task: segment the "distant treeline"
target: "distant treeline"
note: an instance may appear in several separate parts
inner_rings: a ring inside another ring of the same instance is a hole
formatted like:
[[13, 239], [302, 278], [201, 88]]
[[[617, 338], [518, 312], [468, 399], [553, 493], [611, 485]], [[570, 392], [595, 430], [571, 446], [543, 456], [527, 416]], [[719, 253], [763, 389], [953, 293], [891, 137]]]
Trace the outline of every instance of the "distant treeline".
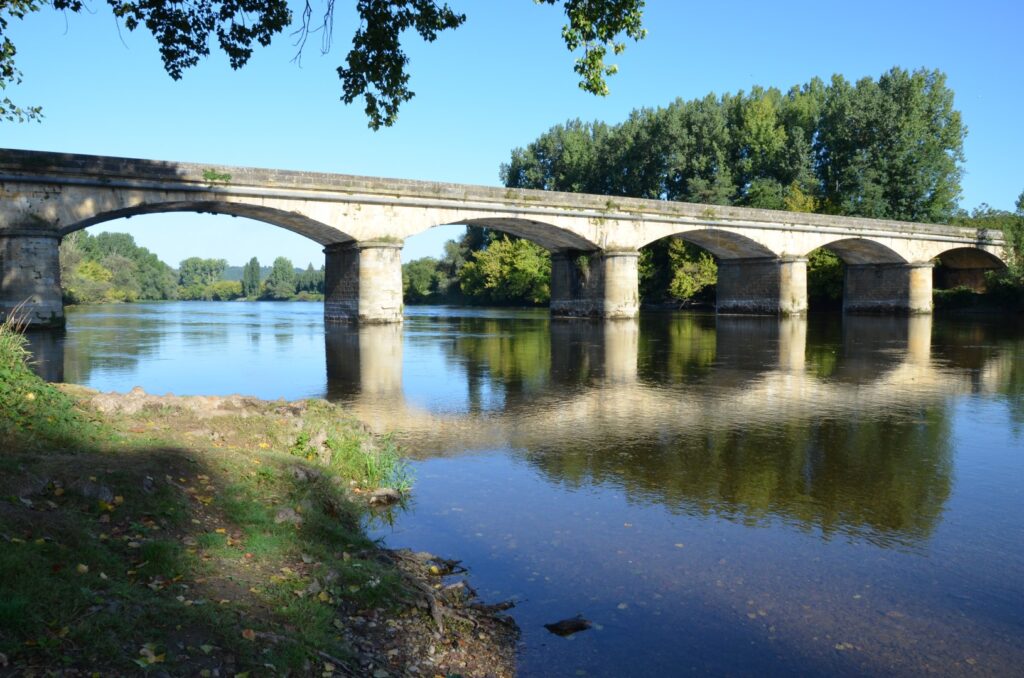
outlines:
[[261, 267], [255, 256], [243, 267], [234, 267], [239, 274], [232, 280], [225, 260], [193, 257], [183, 260], [176, 271], [145, 248], [138, 246], [130, 234], [104, 232], [94, 235], [79, 231], [64, 237], [60, 247], [61, 271], [65, 301], [74, 304], [168, 300], [233, 300], [242, 298], [280, 300], [322, 298], [324, 286], [324, 269], [317, 270], [310, 264], [305, 270], [297, 269], [287, 257], [278, 257], [270, 268]]
[[[877, 79], [867, 78], [851, 83], [838, 74], [827, 83], [817, 78], [784, 92], [773, 88], [676, 101], [663, 108], [633, 110], [627, 120], [617, 125], [576, 120], [555, 126], [524, 148], [513, 149], [509, 162], [501, 167], [502, 180], [507, 187], [576, 192], [927, 222], [955, 223], [977, 228], [1001, 228], [1011, 241], [1014, 260], [1009, 270], [994, 276], [991, 284], [1021, 287], [1024, 244], [1024, 193], [1015, 212], [994, 210], [985, 205], [969, 213], [959, 208], [965, 127], [942, 72], [894, 68]], [[515, 238], [470, 232], [460, 242], [450, 241], [441, 259], [421, 259], [404, 265], [406, 298], [409, 302], [457, 300], [514, 303], [542, 303], [547, 299], [550, 262], [546, 250]], [[642, 249], [640, 264], [640, 298], [648, 304], [712, 299], [717, 275], [716, 262], [705, 250], [677, 239], [667, 238]], [[821, 248], [809, 255], [809, 294], [813, 303], [837, 302], [842, 292], [843, 264], [833, 252]]]

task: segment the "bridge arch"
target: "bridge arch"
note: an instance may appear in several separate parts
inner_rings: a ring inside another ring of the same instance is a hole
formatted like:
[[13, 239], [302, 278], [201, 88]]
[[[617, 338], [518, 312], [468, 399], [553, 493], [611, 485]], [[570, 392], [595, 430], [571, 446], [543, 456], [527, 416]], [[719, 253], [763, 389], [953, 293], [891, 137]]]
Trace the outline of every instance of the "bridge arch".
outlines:
[[978, 247], [953, 247], [945, 250], [936, 256], [933, 283], [936, 288], [945, 289], [966, 288], [976, 292], [984, 292], [988, 287], [987, 273], [1007, 268], [1007, 264], [996, 255]]
[[824, 248], [833, 252], [848, 265], [887, 264], [904, 264], [908, 261], [902, 256], [890, 248], [874, 240], [866, 238], [845, 238], [826, 242], [804, 253], [805, 257], [816, 249]]
[[983, 249], [975, 247], [953, 247], [940, 253], [936, 258], [941, 265], [951, 268], [960, 269], [979, 269], [996, 270], [1006, 268], [1008, 264], [994, 254]]
[[692, 228], [662, 234], [657, 237], [641, 243], [640, 247], [651, 244], [664, 237], [675, 237], [699, 246], [709, 252], [718, 259], [751, 259], [774, 258], [779, 255], [766, 245], [751, 237], [731, 230], [716, 228]]
[[452, 215], [451, 221], [439, 221], [435, 220], [412, 226], [405, 235], [406, 238], [421, 234], [437, 226], [452, 225], [472, 226], [486, 228], [506, 233], [532, 242], [552, 252], [565, 251], [574, 251], [589, 252], [601, 249], [595, 240], [580, 233], [570, 225], [557, 224], [555, 220], [537, 220], [520, 217], [513, 217], [497, 215], [471, 216]]
[[306, 237], [322, 245], [334, 244], [351, 240], [351, 236], [334, 227], [299, 213], [265, 206], [234, 202], [211, 200], [184, 200], [180, 201], [150, 202], [100, 212], [61, 228], [59, 232], [61, 236], [92, 226], [112, 220], [142, 215], [181, 212], [220, 214], [237, 217], [244, 217], [270, 224]]

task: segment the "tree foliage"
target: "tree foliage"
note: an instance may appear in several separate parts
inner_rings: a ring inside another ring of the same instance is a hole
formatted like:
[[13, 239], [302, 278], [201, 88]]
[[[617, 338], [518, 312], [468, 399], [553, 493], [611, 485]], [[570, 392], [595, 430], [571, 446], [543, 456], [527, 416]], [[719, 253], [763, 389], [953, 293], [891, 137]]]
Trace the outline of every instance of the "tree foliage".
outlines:
[[241, 285], [242, 296], [252, 299], [258, 297], [260, 292], [260, 282], [261, 268], [257, 257], [252, 257], [248, 263], [243, 267]]
[[207, 286], [211, 285], [221, 279], [227, 266], [226, 260], [209, 258], [191, 257], [179, 262], [179, 286], [185, 290], [184, 298], [203, 298], [203, 291]]
[[432, 257], [425, 257], [405, 263], [402, 268], [403, 288], [403, 298], [410, 303], [422, 303], [431, 299], [432, 295], [437, 295], [439, 291], [439, 282], [443, 276], [439, 269], [439, 261]]
[[277, 300], [291, 299], [295, 294], [297, 279], [295, 268], [290, 259], [282, 256], [275, 259], [272, 269], [265, 283], [265, 296], [270, 299]]
[[[170, 3], [159, 0], [106, 0], [114, 15], [129, 32], [143, 27], [155, 37], [165, 71], [175, 80], [209, 54], [214, 41], [234, 70], [246, 65], [256, 46], [266, 46], [294, 20], [286, 0], [194, 0]], [[425, 42], [433, 42], [440, 33], [460, 27], [467, 16], [433, 0], [355, 0], [358, 23], [344, 64], [336, 69], [342, 84], [342, 99], [347, 105], [362, 97], [370, 127], [375, 130], [395, 123], [400, 106], [415, 95], [409, 88], [408, 57], [401, 46], [404, 33], [412, 28]], [[599, 95], [608, 94], [606, 78], [616, 73], [616, 66], [605, 63], [609, 50], [618, 55], [625, 47], [619, 36], [640, 40], [646, 35], [642, 25], [644, 0], [536, 0], [537, 4], [562, 5], [568, 19], [561, 36], [570, 52], [581, 52], [575, 66], [583, 90]], [[301, 12], [297, 30], [298, 60], [311, 33], [318, 33], [324, 54], [332, 47], [335, 0], [323, 0], [322, 21], [313, 21], [313, 7], [307, 0]], [[31, 0], [3, 0], [0, 4], [0, 35], [6, 30], [10, 19], [20, 19], [47, 6], [70, 13], [93, 10], [80, 0], [53, 0], [49, 4]], [[0, 90], [22, 81], [15, 62], [17, 50], [6, 35], [0, 45]], [[0, 121], [39, 120], [42, 111], [37, 107], [19, 107], [7, 98], [0, 99]]]
[[949, 219], [955, 210], [959, 194], [965, 130], [942, 72], [923, 70], [911, 72], [895, 67], [875, 80], [866, 77], [854, 86], [838, 75], [827, 85], [818, 79], [787, 91], [757, 87], [748, 92], [676, 101], [664, 108], [636, 110], [619, 125], [574, 120], [555, 126], [526, 147], [512, 150], [510, 161], [501, 167], [501, 179], [509, 187], [582, 192], [718, 204], [734, 204], [777, 209], [813, 210], [907, 220], [935, 222]]
[[[839, 75], [827, 83], [817, 79], [785, 91], [755, 87], [750, 92], [675, 101], [663, 108], [634, 110], [620, 125], [572, 120], [552, 128], [523, 148], [516, 148], [501, 169], [501, 179], [508, 187], [591, 193], [808, 212], [822, 212], [930, 222], [948, 221], [954, 214], [960, 193], [965, 130], [942, 72], [894, 68], [875, 79], [865, 78], [852, 85]], [[699, 265], [704, 256], [696, 248], [668, 251], [679, 245], [655, 244], [641, 258], [641, 296], [648, 301], [661, 301], [660, 294], [689, 297], [701, 290], [711, 267]], [[813, 257], [811, 276], [819, 263], [829, 268], [823, 286], [833, 284], [838, 258]], [[685, 271], [676, 280], [676, 269]]]
[[324, 294], [325, 276], [325, 271], [323, 267], [318, 270], [310, 263], [305, 271], [298, 274], [296, 278], [296, 292], [301, 295], [305, 295], [304, 299]]
[[65, 297], [69, 303], [93, 303], [117, 301], [157, 300], [175, 298], [177, 293], [176, 280], [173, 270], [147, 249], [137, 246], [132, 236], [121, 233], [103, 233], [93, 236], [82, 230], [64, 237], [60, 247], [60, 265]]
[[492, 303], [524, 302], [531, 304], [542, 304], [550, 301], [550, 284], [551, 262], [549, 253], [542, 247], [526, 240], [504, 237], [494, 241], [485, 249], [474, 252], [470, 260], [459, 271], [460, 286], [464, 294]]

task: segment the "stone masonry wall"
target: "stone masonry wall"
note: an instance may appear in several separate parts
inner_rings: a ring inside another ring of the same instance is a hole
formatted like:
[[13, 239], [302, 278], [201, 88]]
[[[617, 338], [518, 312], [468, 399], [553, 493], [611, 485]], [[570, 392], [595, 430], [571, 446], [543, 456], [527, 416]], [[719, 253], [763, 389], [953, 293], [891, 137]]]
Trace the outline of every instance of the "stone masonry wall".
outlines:
[[896, 264], [847, 265], [844, 280], [843, 305], [844, 311], [851, 313], [926, 313], [931, 311], [931, 291], [932, 273], [931, 266]]
[[777, 259], [758, 259], [718, 260], [718, 278], [716, 292], [716, 308], [719, 313], [777, 314], [779, 309], [780, 269]]
[[403, 313], [400, 246], [391, 243], [369, 244], [344, 243], [325, 247], [325, 286], [324, 317], [327, 324], [349, 322], [376, 323], [401, 322]]
[[583, 253], [570, 251], [552, 254], [551, 294], [550, 310], [554, 317], [565, 317], [634, 318], [639, 312], [639, 301], [636, 253]]
[[325, 276], [324, 315], [325, 323], [334, 323], [353, 322], [358, 320], [359, 306], [359, 250], [352, 243], [325, 247]]
[[0, 319], [4, 319], [16, 309], [28, 323], [35, 327], [61, 327], [64, 323], [59, 258], [59, 239], [55, 236], [0, 235]]

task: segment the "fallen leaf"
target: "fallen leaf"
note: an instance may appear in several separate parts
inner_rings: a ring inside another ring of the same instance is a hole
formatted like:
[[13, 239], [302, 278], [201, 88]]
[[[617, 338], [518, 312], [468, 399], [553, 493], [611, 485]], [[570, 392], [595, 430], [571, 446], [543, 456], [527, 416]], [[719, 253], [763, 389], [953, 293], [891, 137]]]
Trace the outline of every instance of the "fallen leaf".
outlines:
[[89, 572], [89, 568], [87, 565], [83, 564], [78, 564], [76, 567], [76, 571], [80, 574], [85, 574]]
[[252, 629], [244, 629], [241, 634], [243, 638], [250, 641], [254, 641], [256, 637], [256, 632]]
[[165, 653], [156, 654], [156, 645], [152, 643], [148, 643], [139, 650], [139, 653], [142, 659], [135, 662], [141, 666], [146, 666], [164, 662], [166, 657]]

